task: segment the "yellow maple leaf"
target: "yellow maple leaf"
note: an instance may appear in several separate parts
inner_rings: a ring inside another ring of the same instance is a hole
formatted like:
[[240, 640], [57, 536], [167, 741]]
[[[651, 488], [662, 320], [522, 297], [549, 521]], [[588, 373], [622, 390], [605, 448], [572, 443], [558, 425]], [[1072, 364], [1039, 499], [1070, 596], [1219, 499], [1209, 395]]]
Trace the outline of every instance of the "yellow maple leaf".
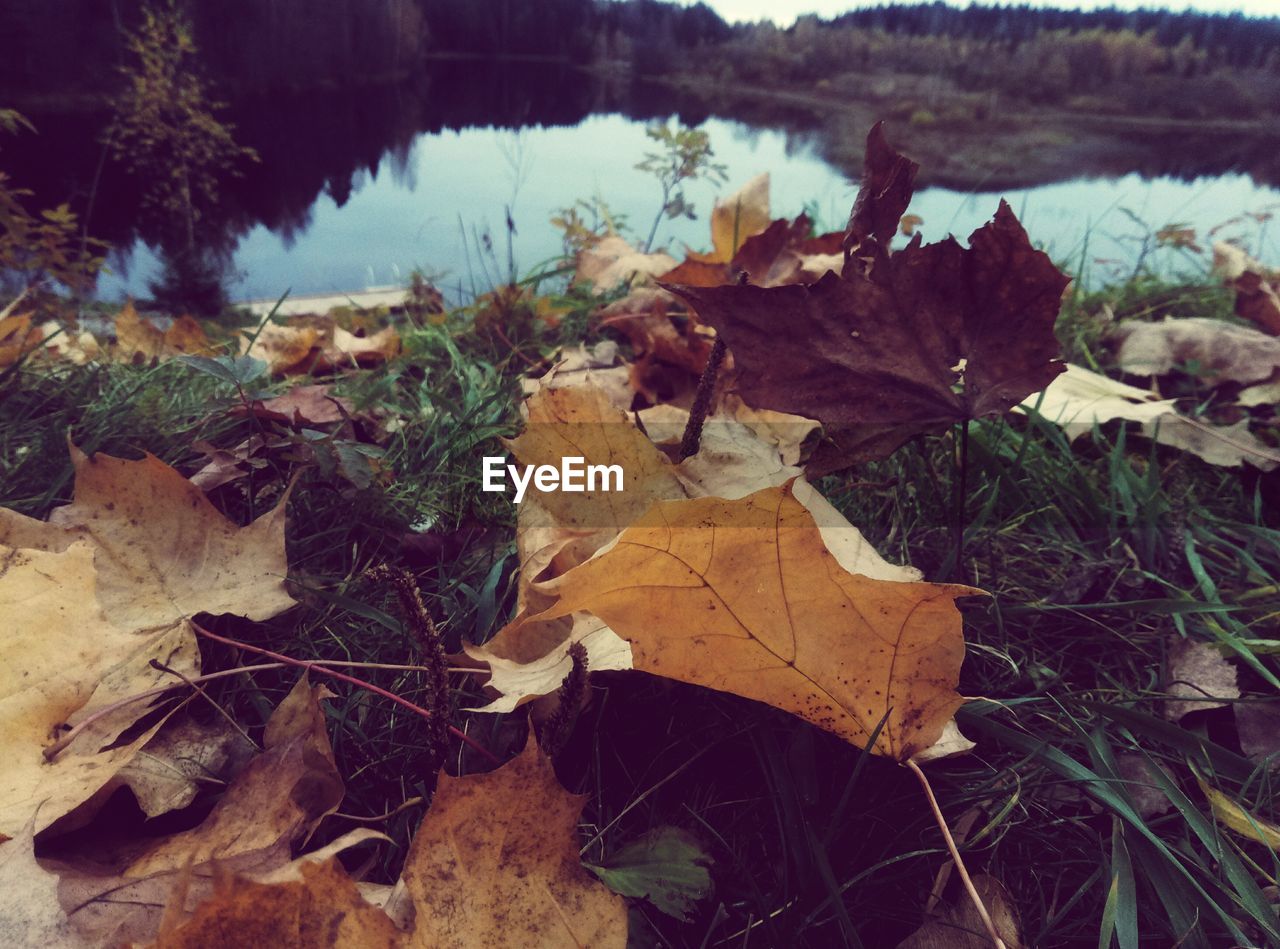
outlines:
[[963, 699], [955, 690], [965, 649], [956, 598], [983, 592], [961, 585], [876, 580], [844, 570], [824, 544], [815, 521], [787, 485], [763, 490], [736, 501], [713, 498], [658, 503], [599, 555], [542, 586], [557, 598], [553, 606], [518, 623], [541, 623], [584, 611], [596, 616], [632, 645], [635, 669], [756, 699], [790, 712], [861, 747], [867, 744], [881, 719], [885, 722], [872, 750], [903, 762], [937, 744]]

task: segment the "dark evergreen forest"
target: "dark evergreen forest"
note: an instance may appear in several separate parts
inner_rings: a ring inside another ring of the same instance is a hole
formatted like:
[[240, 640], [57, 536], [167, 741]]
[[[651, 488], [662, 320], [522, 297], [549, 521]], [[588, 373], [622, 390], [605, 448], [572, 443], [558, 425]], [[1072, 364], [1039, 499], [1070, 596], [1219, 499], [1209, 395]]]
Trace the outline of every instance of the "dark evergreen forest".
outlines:
[[[1136, 35], [1171, 54], [1167, 60], [1186, 77], [1222, 69], [1280, 71], [1280, 19], [1157, 10], [1123, 11], [1112, 8], [1086, 12], [1013, 5], [953, 7], [941, 2], [882, 6], [854, 11], [828, 21], [807, 18], [784, 32], [765, 24], [729, 24], [702, 2], [689, 6], [655, 0], [392, 0], [375, 4], [352, 0], [187, 0], [207, 71], [226, 94], [362, 84], [407, 77], [428, 57], [459, 54], [557, 58], [582, 66], [625, 67], [645, 76], [686, 68], [688, 50], [711, 47], [756, 46], [777, 34], [810, 36], [814, 32], [874, 36], [891, 45], [895, 39], [926, 38], [964, 47], [964, 55], [973, 56], [975, 45], [1011, 56], [1043, 36]], [[0, 35], [6, 37], [6, 56], [0, 59], [0, 98], [17, 106], [39, 97], [47, 106], [89, 101], [106, 93], [117, 80], [121, 29], [135, 23], [142, 0], [9, 0], [0, 7]]]

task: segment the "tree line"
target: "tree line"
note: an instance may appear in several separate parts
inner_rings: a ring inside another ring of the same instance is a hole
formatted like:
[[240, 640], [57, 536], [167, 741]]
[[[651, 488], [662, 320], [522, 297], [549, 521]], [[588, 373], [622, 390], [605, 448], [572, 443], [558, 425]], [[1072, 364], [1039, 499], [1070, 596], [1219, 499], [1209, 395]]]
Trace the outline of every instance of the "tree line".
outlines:
[[[390, 0], [185, 0], [207, 73], [224, 95], [366, 83], [411, 76], [428, 57], [450, 54], [555, 58], [575, 64], [625, 68], [640, 76], [677, 72], [689, 67], [688, 52], [702, 48], [727, 52], [772, 46], [809, 77], [827, 62], [815, 45], [853, 50], [870, 67], [882, 57], [859, 51], [876, 46], [882, 51], [943, 50], [946, 61], [987, 57], [1022, 58], [1063, 38], [1076, 45], [1117, 43], [1105, 37], [1138, 36], [1174, 69], [1199, 76], [1220, 69], [1280, 71], [1280, 19], [1160, 10], [1068, 10], [1017, 5], [950, 6], [941, 1], [856, 10], [825, 21], [809, 16], [785, 31], [766, 23], [728, 23], [704, 2], [688, 5], [662, 0]], [[23, 104], [34, 99], [56, 109], [77, 94], [87, 101], [116, 84], [122, 55], [120, 35], [138, 23], [143, 0], [9, 0], [0, 6], [0, 34], [6, 37], [6, 56], [0, 59], [0, 104]], [[951, 65], [958, 76], [977, 82], [982, 72]]]

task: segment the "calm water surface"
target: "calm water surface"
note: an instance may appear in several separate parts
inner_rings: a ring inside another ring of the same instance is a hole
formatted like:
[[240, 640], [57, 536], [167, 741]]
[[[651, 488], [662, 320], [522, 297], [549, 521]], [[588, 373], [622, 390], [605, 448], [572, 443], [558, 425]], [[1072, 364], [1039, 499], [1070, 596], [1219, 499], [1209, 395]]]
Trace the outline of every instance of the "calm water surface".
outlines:
[[[322, 192], [305, 217], [282, 233], [257, 223], [238, 240], [231, 294], [234, 299], [276, 298], [283, 293], [343, 292], [403, 282], [416, 267], [432, 276], [457, 301], [503, 280], [507, 270], [506, 207], [516, 226], [512, 249], [517, 271], [524, 275], [560, 252], [560, 233], [548, 223], [554, 212], [596, 194], [624, 219], [636, 241], [646, 235], [661, 196], [655, 179], [633, 168], [650, 146], [642, 122], [615, 115], [592, 115], [573, 127], [477, 128], [421, 133], [406, 148], [387, 152], [372, 170], [358, 171], [343, 202]], [[1091, 282], [1127, 272], [1138, 257], [1141, 236], [1167, 224], [1190, 224], [1201, 235], [1226, 222], [1217, 237], [1236, 237], [1264, 260], [1280, 261], [1277, 232], [1250, 218], [1229, 223], [1248, 212], [1280, 209], [1280, 191], [1256, 186], [1248, 176], [1231, 174], [1190, 182], [1167, 179], [1080, 180], [1003, 193], [1036, 241], [1077, 274], [1083, 265]], [[685, 245], [704, 250], [709, 243], [706, 217], [718, 191], [733, 190], [760, 171], [771, 172], [773, 216], [793, 216], [809, 205], [823, 230], [842, 228], [857, 186], [815, 156], [802, 136], [710, 118], [705, 123], [717, 160], [727, 165], [729, 180], [723, 189], [695, 181], [685, 192], [700, 213], [697, 221], [663, 221], [656, 241], [680, 256]], [[917, 194], [910, 211], [921, 216], [926, 241], [952, 233], [962, 238], [991, 217], [1002, 194], [960, 193], [932, 187]], [[124, 254], [116, 254], [100, 291], [107, 300], [143, 294], [160, 269], [156, 257], [140, 239]], [[1168, 250], [1154, 259], [1163, 267], [1195, 264]]]

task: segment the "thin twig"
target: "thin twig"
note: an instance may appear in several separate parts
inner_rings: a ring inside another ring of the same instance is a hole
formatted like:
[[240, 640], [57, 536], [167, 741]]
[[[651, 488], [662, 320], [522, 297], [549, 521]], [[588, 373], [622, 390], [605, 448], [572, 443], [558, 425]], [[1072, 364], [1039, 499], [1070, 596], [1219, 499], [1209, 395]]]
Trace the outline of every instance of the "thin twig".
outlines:
[[416, 796], [407, 800], [392, 810], [380, 815], [372, 816], [358, 816], [335, 811], [332, 816], [353, 822], [362, 823], [375, 823], [388, 820], [406, 810], [424, 803], [424, 797]]
[[[201, 635], [230, 646], [263, 655], [280, 662], [332, 677], [372, 692], [393, 702], [429, 721], [434, 718], [431, 712], [391, 692], [366, 681], [320, 665], [314, 661], [296, 659], [279, 653], [216, 634], [194, 623], [192, 627]], [[501, 760], [489, 750], [451, 724], [447, 730], [452, 734], [494, 763], [501, 765]]]
[[47, 761], [52, 761], [58, 754], [72, 743], [78, 735], [91, 725], [121, 708], [133, 703], [162, 695], [198, 682], [206, 682], [216, 679], [248, 672], [280, 668], [285, 664], [277, 662], [235, 668], [207, 674], [147, 690], [125, 697], [97, 710], [69, 730], [56, 742], [43, 751], [43, 755]]
[[[293, 664], [284, 662], [273, 662], [233, 668], [191, 677], [184, 681], [157, 687], [131, 695], [98, 709], [64, 734], [57, 742], [43, 751], [46, 760], [51, 760], [71, 743], [78, 735], [95, 722], [121, 708], [133, 703], [162, 695], [194, 684], [245, 673], [278, 669]], [[366, 668], [397, 671], [426, 671], [425, 667], [416, 665], [358, 662], [335, 660], [315, 660], [310, 663], [315, 666], [332, 666], [354, 668]], [[483, 670], [461, 667], [450, 667], [448, 671], [460, 673], [474, 674]]]
[[153, 658], [149, 663], [152, 668], [172, 675], [180, 679], [183, 684], [193, 689], [251, 746], [260, 752], [261, 749], [233, 717], [212, 698], [201, 684], [177, 669], [171, 667]]
[[908, 759], [905, 764], [916, 776], [922, 786], [935, 819], [941, 831], [954, 864], [966, 890], [993, 944], [996, 949], [1007, 949], [1006, 943], [1001, 938], [966, 868], [957, 846], [926, 776], [914, 760]]
[[952, 570], [953, 575], [960, 574], [964, 548], [964, 540], [966, 525], [968, 458], [970, 431], [969, 420], [965, 419], [960, 425], [960, 445], [958, 469], [953, 480], [954, 490], [953, 504], [955, 560]]

